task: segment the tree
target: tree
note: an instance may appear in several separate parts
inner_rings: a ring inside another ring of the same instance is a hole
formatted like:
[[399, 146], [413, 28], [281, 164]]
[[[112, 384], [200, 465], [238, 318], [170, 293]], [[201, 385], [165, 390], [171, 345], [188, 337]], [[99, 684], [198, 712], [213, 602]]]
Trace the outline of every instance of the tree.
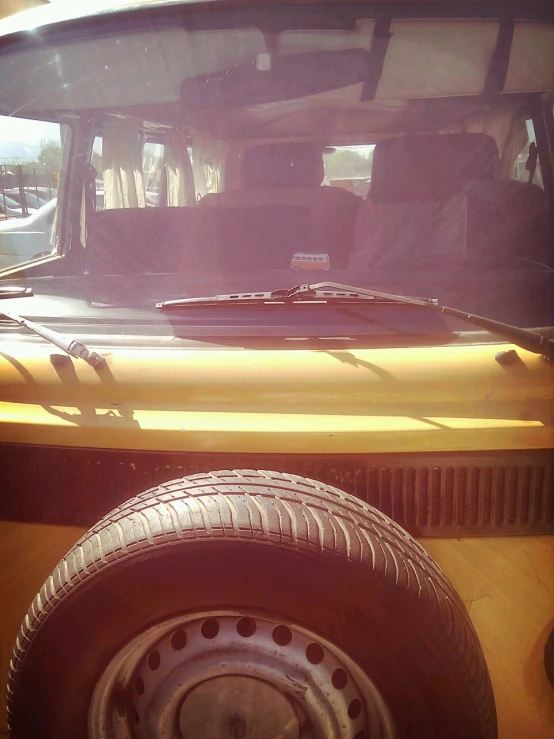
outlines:
[[40, 149], [37, 157], [37, 161], [40, 165], [52, 170], [59, 170], [61, 166], [62, 152], [61, 146], [53, 140], [42, 140], [40, 143]]

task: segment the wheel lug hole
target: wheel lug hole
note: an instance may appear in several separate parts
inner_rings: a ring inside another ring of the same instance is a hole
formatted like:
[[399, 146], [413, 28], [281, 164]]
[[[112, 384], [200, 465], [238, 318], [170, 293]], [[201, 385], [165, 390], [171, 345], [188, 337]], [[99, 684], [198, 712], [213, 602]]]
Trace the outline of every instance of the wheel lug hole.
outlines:
[[348, 681], [348, 677], [346, 672], [343, 668], [338, 668], [333, 671], [332, 677], [332, 684], [336, 689], [341, 690], [346, 686]]
[[306, 656], [308, 660], [311, 664], [318, 664], [322, 662], [324, 658], [324, 653], [323, 649], [319, 644], [315, 643], [310, 643], [306, 649]]
[[124, 717], [126, 714], [126, 702], [124, 694], [122, 692], [118, 692], [114, 694], [114, 701], [117, 712], [120, 717]]
[[158, 651], [154, 649], [148, 655], [147, 663], [149, 668], [154, 671], [158, 669], [162, 660]]
[[212, 639], [216, 637], [219, 632], [220, 627], [218, 621], [215, 619], [206, 619], [202, 624], [201, 629], [201, 633], [204, 638], [208, 639]]
[[274, 628], [272, 635], [275, 643], [280, 646], [287, 646], [291, 642], [292, 638], [292, 634], [291, 630], [287, 627], [283, 625], [279, 625]]
[[352, 720], [357, 719], [360, 715], [362, 711], [362, 705], [360, 699], [355, 699], [349, 704], [348, 711], [348, 715]]
[[237, 623], [236, 629], [239, 635], [246, 638], [251, 636], [255, 633], [257, 626], [255, 620], [251, 618], [247, 617], [242, 617]]
[[187, 641], [187, 636], [185, 632], [181, 628], [173, 633], [170, 642], [172, 647], [174, 651], [179, 651], [183, 649], [186, 645]]

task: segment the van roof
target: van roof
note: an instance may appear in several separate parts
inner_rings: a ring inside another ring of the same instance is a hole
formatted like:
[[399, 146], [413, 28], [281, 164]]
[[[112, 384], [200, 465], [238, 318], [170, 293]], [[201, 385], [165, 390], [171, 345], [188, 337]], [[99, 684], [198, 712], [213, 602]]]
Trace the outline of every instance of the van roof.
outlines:
[[[511, 18], [551, 22], [554, 10], [554, 0], [528, 0], [524, 4], [517, 0], [412, 0], [392, 3], [388, 0], [374, 0], [363, 5], [355, 0], [349, 3], [339, 0], [289, 0], [289, 4], [327, 6], [341, 6], [341, 15], [351, 11], [370, 17], [409, 18], [459, 19], [468, 18]], [[261, 9], [273, 5], [280, 6], [280, 0], [228, 0], [95, 0], [94, 3], [74, 2], [51, 3], [19, 12], [0, 20], [0, 36], [36, 31], [52, 25], [94, 18], [112, 18], [117, 13], [136, 13], [159, 17], [161, 11], [187, 5], [221, 5], [222, 9], [234, 5]]]

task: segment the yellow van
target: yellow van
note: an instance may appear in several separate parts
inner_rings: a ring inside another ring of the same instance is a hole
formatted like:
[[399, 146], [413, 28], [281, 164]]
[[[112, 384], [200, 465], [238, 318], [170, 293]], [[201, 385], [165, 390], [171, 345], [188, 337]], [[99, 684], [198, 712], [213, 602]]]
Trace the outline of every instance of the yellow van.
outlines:
[[[18, 172], [60, 172], [47, 231], [28, 231], [15, 217], [8, 231], [14, 259], [0, 271], [0, 670], [8, 689], [0, 730], [12, 739], [270, 739], [550, 739], [554, 734], [554, 406], [554, 260], [551, 216], [554, 193], [554, 29], [550, 2], [276, 2], [158, 0], [112, 4], [54, 3], [1, 21], [0, 63], [0, 190], [40, 184], [17, 181]], [[360, 186], [348, 188], [332, 185], [350, 178]], [[294, 268], [311, 273], [303, 283]]]

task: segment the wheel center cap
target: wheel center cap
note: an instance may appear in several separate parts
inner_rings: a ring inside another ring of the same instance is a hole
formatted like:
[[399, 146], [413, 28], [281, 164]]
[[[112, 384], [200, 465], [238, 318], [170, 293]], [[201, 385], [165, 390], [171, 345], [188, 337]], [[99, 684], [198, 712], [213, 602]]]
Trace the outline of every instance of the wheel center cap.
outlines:
[[183, 702], [179, 718], [179, 726], [183, 739], [195, 739], [201, 735], [215, 739], [268, 739], [274, 737], [285, 739], [298, 739], [300, 733], [299, 722], [293, 707], [286, 696], [266, 681], [240, 675], [224, 675], [204, 681], [190, 691]]

